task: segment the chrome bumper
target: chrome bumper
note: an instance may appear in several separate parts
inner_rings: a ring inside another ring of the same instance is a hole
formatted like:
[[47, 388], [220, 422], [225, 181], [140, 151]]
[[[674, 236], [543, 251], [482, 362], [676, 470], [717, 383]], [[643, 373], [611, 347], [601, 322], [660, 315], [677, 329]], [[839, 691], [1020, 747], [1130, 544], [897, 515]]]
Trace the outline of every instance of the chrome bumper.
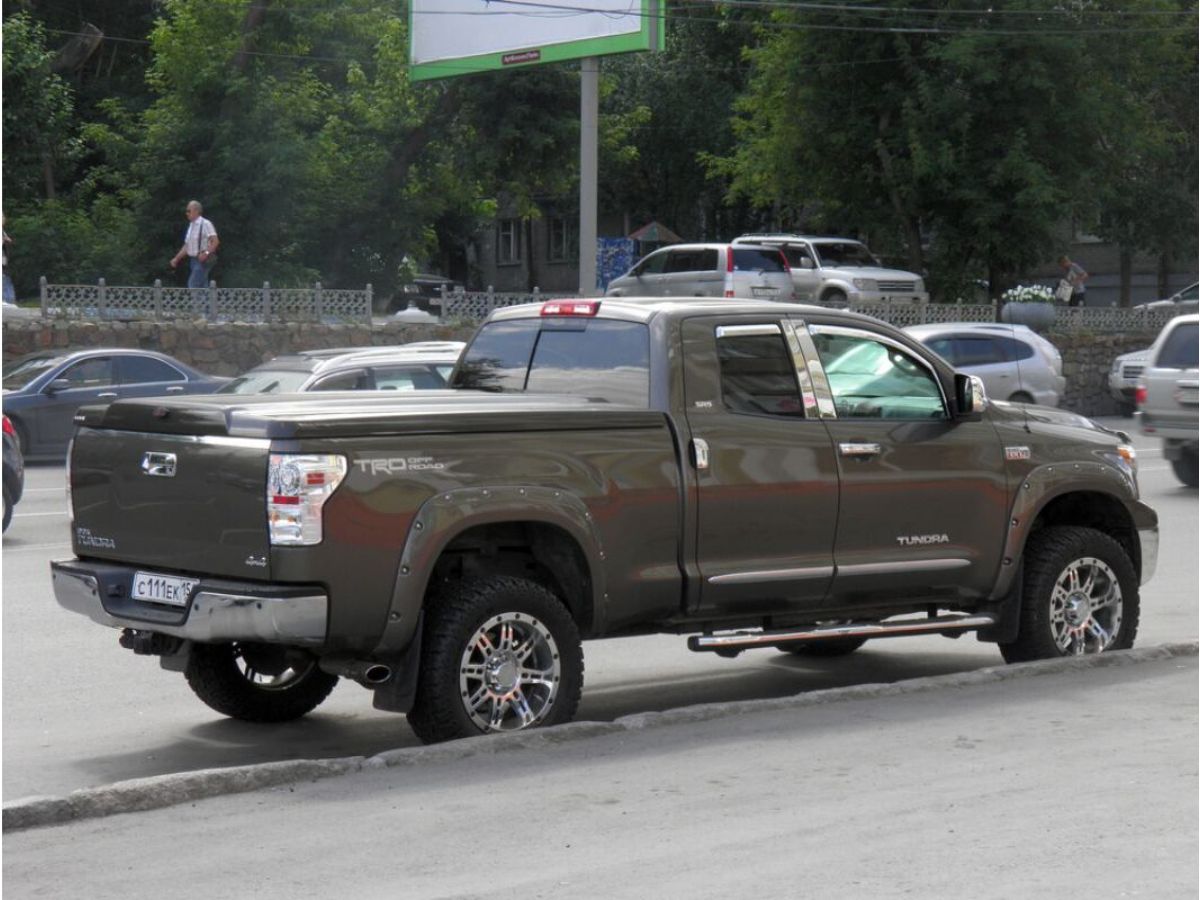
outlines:
[[1159, 543], [1158, 527], [1138, 529], [1141, 555], [1141, 578], [1140, 582], [1143, 586], [1152, 578], [1156, 571]]
[[107, 610], [101, 597], [101, 579], [84, 564], [71, 560], [51, 563], [53, 586], [56, 600], [62, 607], [108, 627], [146, 630], [204, 643], [248, 641], [306, 646], [321, 645], [326, 640], [328, 597], [320, 593], [300, 593], [287, 589], [275, 597], [255, 586], [253, 594], [202, 584], [187, 609], [178, 611], [179, 621], [169, 621], [176, 611], [155, 609], [146, 604], [145, 614], [116, 614]]

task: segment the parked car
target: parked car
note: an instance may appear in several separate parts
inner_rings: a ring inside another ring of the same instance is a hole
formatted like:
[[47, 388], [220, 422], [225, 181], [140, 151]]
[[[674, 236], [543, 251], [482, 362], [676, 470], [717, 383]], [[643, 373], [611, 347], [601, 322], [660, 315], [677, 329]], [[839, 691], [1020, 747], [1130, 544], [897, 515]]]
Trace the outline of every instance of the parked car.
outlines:
[[151, 351], [108, 348], [80, 351], [42, 351], [27, 355], [3, 365], [3, 410], [10, 418], [26, 459], [61, 459], [65, 453], [73, 428], [73, 416], [78, 406], [127, 398], [164, 395], [213, 393], [230, 379], [205, 374], [167, 355]]
[[734, 245], [748, 243], [778, 247], [783, 250], [789, 264], [797, 302], [819, 302], [837, 305], [846, 302], [927, 301], [928, 295], [922, 278], [915, 273], [885, 267], [861, 241], [836, 237], [818, 237], [790, 234], [747, 234], [734, 239]]
[[278, 357], [237, 377], [220, 389], [219, 393], [234, 394], [289, 393], [313, 391], [352, 390], [424, 390], [445, 388], [465, 343], [450, 341], [437, 341], [373, 348], [340, 348], [302, 352], [297, 354]]
[[1147, 308], [1154, 309], [1166, 307], [1172, 307], [1178, 310], [1179, 314], [1196, 313], [1200, 302], [1200, 283], [1193, 283], [1167, 298], [1153, 301], [1143, 305]]
[[440, 308], [443, 289], [447, 292], [461, 291], [464, 285], [442, 275], [418, 274], [408, 283], [399, 286], [394, 294], [389, 298], [376, 299], [374, 312], [378, 315], [390, 315], [408, 308], [410, 301], [423, 311], [430, 311], [431, 305], [435, 310]]
[[1120, 406], [1123, 414], [1131, 416], [1136, 408], [1135, 395], [1149, 356], [1150, 348], [1144, 348], [1116, 356], [1110, 368], [1108, 382], [1110, 393]]
[[1027, 326], [993, 323], [958, 322], [912, 326], [904, 330], [947, 360], [958, 370], [982, 378], [990, 398], [1058, 407], [1065, 389], [1061, 354], [1053, 344]]
[[1178, 479], [1189, 487], [1196, 488], [1200, 480], [1198, 472], [1198, 448], [1200, 435], [1198, 361], [1200, 354], [1200, 315], [1192, 314], [1178, 317], [1167, 323], [1149, 351], [1149, 360], [1136, 393], [1137, 413], [1144, 434], [1162, 437], [1164, 457], [1169, 460]]
[[788, 302], [794, 300], [794, 291], [787, 261], [779, 248], [744, 244], [705, 243], [701, 244], [677, 244], [652, 252], [637, 263], [628, 273], [613, 280], [607, 288], [606, 296], [705, 297], [756, 299]]
[[3, 419], [3, 524], [3, 531], [7, 531], [13, 514], [13, 510], [23, 494], [24, 476], [24, 463], [15, 429], [9, 417], [4, 414]]

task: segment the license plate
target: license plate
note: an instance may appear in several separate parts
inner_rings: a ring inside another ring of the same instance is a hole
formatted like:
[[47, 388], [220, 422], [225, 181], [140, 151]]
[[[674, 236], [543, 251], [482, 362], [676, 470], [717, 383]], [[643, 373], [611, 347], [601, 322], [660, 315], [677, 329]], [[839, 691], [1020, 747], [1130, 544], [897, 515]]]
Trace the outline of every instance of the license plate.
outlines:
[[776, 288], [765, 286], [751, 286], [752, 294], [757, 297], [762, 296], [775, 296], [778, 292]]
[[192, 590], [198, 584], [198, 580], [138, 571], [134, 576], [132, 587], [132, 597], [139, 600], [176, 606], [186, 606], [189, 601]]

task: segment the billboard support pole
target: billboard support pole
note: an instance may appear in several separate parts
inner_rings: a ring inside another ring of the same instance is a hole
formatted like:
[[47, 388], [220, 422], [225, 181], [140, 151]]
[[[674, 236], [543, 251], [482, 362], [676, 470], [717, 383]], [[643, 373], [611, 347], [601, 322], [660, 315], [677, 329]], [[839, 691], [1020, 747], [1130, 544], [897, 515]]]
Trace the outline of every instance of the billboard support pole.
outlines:
[[599, 57], [585, 57], [581, 61], [580, 170], [579, 255], [579, 294], [586, 297], [595, 295], [597, 278], [598, 151], [599, 65]]

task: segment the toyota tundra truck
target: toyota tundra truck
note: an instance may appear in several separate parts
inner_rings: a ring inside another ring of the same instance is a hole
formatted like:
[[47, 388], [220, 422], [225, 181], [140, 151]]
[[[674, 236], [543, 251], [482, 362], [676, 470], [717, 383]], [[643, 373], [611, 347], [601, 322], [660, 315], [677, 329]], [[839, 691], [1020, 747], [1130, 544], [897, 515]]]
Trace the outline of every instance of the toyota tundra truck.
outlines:
[[871, 318], [832, 309], [760, 301], [615, 299], [550, 302], [498, 310], [479, 328], [451, 378], [452, 389], [409, 396], [349, 394], [138, 399], [80, 409], [68, 464], [74, 558], [51, 563], [54, 591], [61, 606], [120, 632], [119, 644], [183, 674], [201, 701], [225, 716], [265, 723], [293, 719], [313, 710], [343, 677], [369, 688], [377, 708], [405, 713], [418, 737], [431, 741], [563, 723], [573, 716], [582, 692], [584, 640], [656, 632], [686, 636], [689, 649], [728, 657], [753, 648], [821, 656], [849, 654], [868, 641], [906, 635], [976, 635], [1014, 662], [1130, 648], [1139, 622], [1139, 590], [1156, 568], [1157, 516], [1139, 497], [1136, 458], [1128, 436], [1061, 410], [988, 401], [980, 384], [898, 330]]

